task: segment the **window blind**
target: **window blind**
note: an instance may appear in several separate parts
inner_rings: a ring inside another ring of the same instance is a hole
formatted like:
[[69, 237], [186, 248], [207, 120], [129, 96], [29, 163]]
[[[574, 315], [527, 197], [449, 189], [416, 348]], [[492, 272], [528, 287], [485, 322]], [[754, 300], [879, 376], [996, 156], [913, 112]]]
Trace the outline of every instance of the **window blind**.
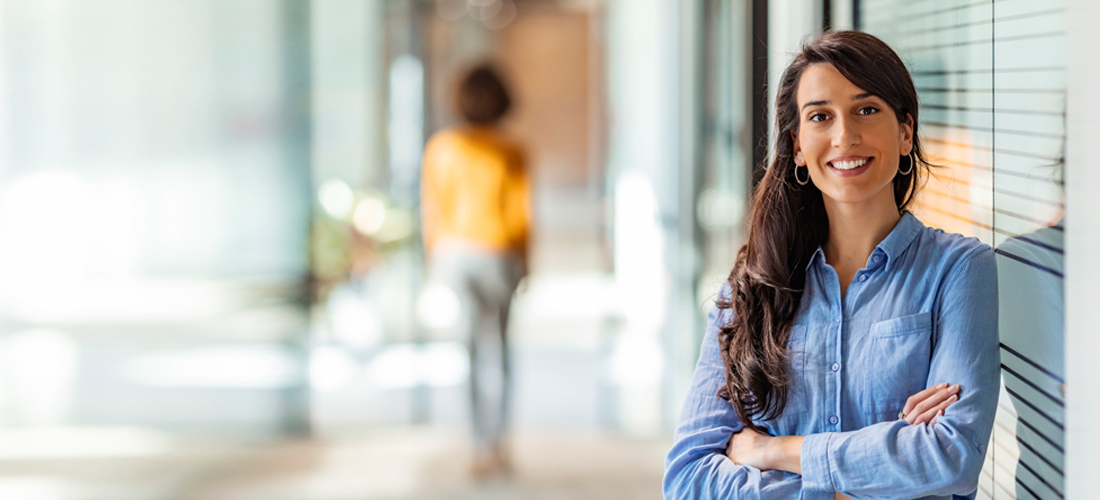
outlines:
[[1050, 499], [1064, 497], [1063, 249], [1065, 216], [1063, 170], [1065, 135], [1065, 11], [1063, 1], [993, 0], [965, 1], [925, 0], [862, 0], [859, 5], [862, 29], [880, 37], [896, 49], [909, 66], [921, 99], [920, 134], [933, 162], [938, 163], [912, 211], [927, 224], [981, 239], [995, 248], [999, 276], [1002, 385], [994, 429], [978, 488], [978, 499]]

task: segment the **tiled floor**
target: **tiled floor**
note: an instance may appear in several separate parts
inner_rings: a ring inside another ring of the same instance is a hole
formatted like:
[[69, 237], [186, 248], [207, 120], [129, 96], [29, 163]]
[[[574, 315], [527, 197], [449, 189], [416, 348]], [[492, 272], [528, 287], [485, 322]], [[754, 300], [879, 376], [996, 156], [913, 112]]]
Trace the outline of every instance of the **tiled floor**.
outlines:
[[176, 442], [164, 449], [127, 457], [50, 460], [0, 460], [0, 497], [27, 500], [58, 500], [201, 499], [205, 500], [470, 499], [659, 499], [663, 457], [669, 443], [637, 440], [594, 434], [531, 432], [519, 434], [514, 441], [516, 470], [512, 478], [475, 482], [466, 473], [468, 452], [463, 434], [455, 429], [406, 427], [374, 430], [366, 435], [324, 440], [295, 440], [264, 444], [240, 445]]
[[[312, 358], [313, 368], [331, 368], [315, 381], [317, 390], [304, 399], [298, 386], [254, 384], [258, 367], [284, 342], [233, 336], [258, 330], [217, 316], [202, 325], [172, 330], [154, 324], [158, 336], [149, 338], [147, 328], [67, 331], [45, 339], [67, 341], [80, 358], [67, 383], [54, 387], [29, 387], [24, 393], [57, 394], [54, 412], [74, 419], [39, 419], [21, 415], [19, 401], [0, 399], [0, 500], [334, 500], [659, 499], [664, 458], [671, 433], [661, 421], [660, 375], [652, 359], [639, 355], [618, 313], [619, 293], [598, 243], [601, 228], [572, 223], [542, 231], [533, 259], [537, 271], [513, 307], [513, 404], [515, 475], [478, 483], [468, 477], [468, 390], [461, 369], [453, 379], [435, 377], [431, 384], [382, 383], [382, 377], [410, 371], [423, 377], [424, 370], [408, 360], [426, 359], [425, 350], [402, 341], [366, 349], [354, 342], [343, 345], [315, 332], [314, 339], [329, 355]], [[318, 439], [276, 439], [308, 413]], [[47, 428], [21, 427], [39, 421], [109, 423], [113, 427], [77, 426]], [[174, 370], [188, 377], [166, 380], [166, 360], [182, 356], [192, 364]], [[407, 355], [382, 369], [373, 370], [387, 352]], [[581, 200], [565, 203], [592, 214], [601, 207]], [[301, 319], [277, 316], [269, 323], [281, 329]], [[306, 353], [284, 354], [293, 368]], [[235, 384], [212, 376], [249, 376]], [[599, 218], [570, 214], [569, 221], [595, 221]], [[464, 367], [464, 350], [453, 365]], [[632, 374], [623, 385], [619, 371]], [[133, 358], [146, 360], [133, 371]]]

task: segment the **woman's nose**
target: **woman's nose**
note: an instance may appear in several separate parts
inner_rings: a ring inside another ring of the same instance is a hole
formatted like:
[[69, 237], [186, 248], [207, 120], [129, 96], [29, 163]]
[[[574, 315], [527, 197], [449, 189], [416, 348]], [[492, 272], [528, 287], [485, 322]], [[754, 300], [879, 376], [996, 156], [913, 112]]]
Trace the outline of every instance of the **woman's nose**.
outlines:
[[835, 121], [836, 124], [833, 136], [833, 146], [841, 149], [845, 149], [859, 144], [861, 139], [858, 127], [854, 120], [842, 116]]

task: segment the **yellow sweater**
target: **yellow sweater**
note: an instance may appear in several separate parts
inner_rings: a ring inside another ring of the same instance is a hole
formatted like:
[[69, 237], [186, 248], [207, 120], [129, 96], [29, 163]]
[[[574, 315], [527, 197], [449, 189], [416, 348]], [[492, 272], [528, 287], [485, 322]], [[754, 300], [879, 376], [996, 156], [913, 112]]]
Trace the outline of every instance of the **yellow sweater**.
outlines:
[[421, 182], [421, 209], [424, 241], [429, 254], [439, 242], [448, 239], [457, 239], [494, 251], [511, 251], [526, 257], [530, 227], [530, 188], [523, 155], [519, 148], [499, 133], [487, 128], [469, 127], [441, 131], [430, 139], [425, 149]]

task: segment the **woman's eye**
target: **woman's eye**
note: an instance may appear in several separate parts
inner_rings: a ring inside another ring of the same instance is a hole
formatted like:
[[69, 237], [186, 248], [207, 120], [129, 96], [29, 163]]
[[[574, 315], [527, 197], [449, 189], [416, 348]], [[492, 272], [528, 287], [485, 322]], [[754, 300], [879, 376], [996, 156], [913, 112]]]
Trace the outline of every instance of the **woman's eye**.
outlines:
[[869, 106], [861, 108], [860, 107], [859, 114], [862, 115], [868, 115], [873, 114], [879, 112], [877, 108]]
[[820, 113], [816, 113], [811, 115], [808, 119], [812, 122], [819, 122], [824, 121], [826, 117], [824, 114]]

